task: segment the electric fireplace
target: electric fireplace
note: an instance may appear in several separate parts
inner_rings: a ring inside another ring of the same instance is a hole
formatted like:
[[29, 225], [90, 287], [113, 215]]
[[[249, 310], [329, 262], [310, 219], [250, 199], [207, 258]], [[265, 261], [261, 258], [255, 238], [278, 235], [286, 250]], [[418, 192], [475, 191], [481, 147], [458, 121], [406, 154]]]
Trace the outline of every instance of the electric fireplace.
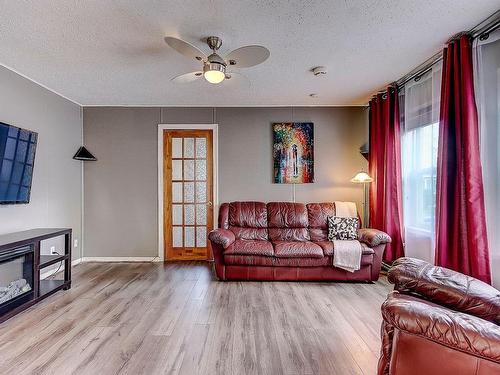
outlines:
[[34, 299], [34, 249], [32, 245], [27, 245], [4, 252], [0, 252], [0, 316], [20, 306], [29, 301]]

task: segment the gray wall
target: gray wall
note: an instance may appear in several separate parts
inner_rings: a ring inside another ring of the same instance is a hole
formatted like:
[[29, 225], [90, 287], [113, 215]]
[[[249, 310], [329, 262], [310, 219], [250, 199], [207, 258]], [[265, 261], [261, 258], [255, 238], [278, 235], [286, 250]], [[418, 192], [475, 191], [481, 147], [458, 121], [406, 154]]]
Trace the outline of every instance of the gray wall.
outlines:
[[219, 123], [219, 202], [238, 200], [252, 200], [271, 201], [292, 199], [292, 186], [272, 184], [272, 138], [271, 123], [283, 121], [313, 121], [315, 126], [315, 184], [296, 185], [296, 200], [303, 202], [346, 200], [362, 202], [362, 189], [348, 181], [360, 168], [366, 168], [366, 162], [357, 150], [368, 138], [367, 110], [359, 107], [339, 108], [325, 107], [273, 108], [159, 108], [85, 107], [84, 112], [84, 142], [99, 160], [94, 163], [85, 163], [85, 257], [136, 257], [157, 255], [157, 130], [158, 123]]
[[[0, 66], [0, 121], [6, 123], [38, 132], [39, 136], [33, 177], [30, 203], [25, 205], [16, 205], [0, 206], [0, 234], [40, 227], [72, 227], [74, 239], [81, 239], [81, 230], [82, 168], [81, 163], [71, 159], [82, 140], [82, 120], [79, 106], [51, 92], [5, 68]], [[55, 241], [45, 241], [41, 251], [49, 251], [49, 246], [56, 246], [56, 250], [62, 250], [63, 243], [60, 239]], [[79, 258], [81, 246], [73, 250], [73, 259]]]

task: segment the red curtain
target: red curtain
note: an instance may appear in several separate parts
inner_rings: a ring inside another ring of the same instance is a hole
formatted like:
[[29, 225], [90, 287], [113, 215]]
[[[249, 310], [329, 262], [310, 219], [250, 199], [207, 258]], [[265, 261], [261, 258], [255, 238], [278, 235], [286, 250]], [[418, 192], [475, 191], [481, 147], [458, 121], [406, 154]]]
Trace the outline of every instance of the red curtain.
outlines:
[[369, 171], [374, 180], [370, 185], [370, 226], [388, 233], [392, 239], [392, 243], [387, 245], [384, 255], [384, 260], [389, 263], [404, 255], [402, 228], [402, 184], [401, 161], [401, 144], [398, 97], [397, 88], [389, 87], [387, 93], [379, 94], [370, 101]]
[[436, 264], [467, 274], [491, 284], [489, 261], [480, 155], [477, 111], [474, 96], [471, 40], [469, 36], [465, 35], [448, 44], [443, 53], [443, 67], [440, 114], [440, 128], [438, 154], [436, 210]]

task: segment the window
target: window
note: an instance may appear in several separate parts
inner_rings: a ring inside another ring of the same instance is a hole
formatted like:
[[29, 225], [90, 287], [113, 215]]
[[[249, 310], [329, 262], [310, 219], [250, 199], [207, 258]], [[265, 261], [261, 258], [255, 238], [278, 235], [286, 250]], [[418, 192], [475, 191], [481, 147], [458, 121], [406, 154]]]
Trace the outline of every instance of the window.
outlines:
[[405, 252], [407, 256], [419, 258], [434, 263], [435, 212], [436, 206], [437, 148], [438, 150], [440, 89], [441, 77], [441, 64], [438, 63], [428, 72], [407, 83], [401, 93], [402, 123], [402, 161], [403, 183], [403, 202], [405, 233]]
[[437, 153], [439, 129], [439, 123], [433, 123], [409, 131], [405, 133], [403, 141], [404, 188], [405, 206], [405, 225], [420, 231], [424, 231], [433, 232], [435, 223], [436, 191], [436, 179]]

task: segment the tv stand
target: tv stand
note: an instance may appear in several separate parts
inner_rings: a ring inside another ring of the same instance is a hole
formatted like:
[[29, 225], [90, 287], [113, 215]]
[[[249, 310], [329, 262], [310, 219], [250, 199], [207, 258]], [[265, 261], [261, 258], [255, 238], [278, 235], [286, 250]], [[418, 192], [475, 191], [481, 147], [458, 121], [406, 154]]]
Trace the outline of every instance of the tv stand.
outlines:
[[[0, 235], [0, 286], [4, 290], [0, 300], [0, 323], [62, 289], [66, 290], [71, 288], [71, 252], [72, 230], [68, 228], [38, 228], [4, 235]], [[40, 241], [60, 236], [64, 236], [64, 254], [42, 255], [40, 249]], [[57, 269], [50, 276], [41, 278], [50, 267]], [[58, 271], [64, 263], [64, 271]]]

